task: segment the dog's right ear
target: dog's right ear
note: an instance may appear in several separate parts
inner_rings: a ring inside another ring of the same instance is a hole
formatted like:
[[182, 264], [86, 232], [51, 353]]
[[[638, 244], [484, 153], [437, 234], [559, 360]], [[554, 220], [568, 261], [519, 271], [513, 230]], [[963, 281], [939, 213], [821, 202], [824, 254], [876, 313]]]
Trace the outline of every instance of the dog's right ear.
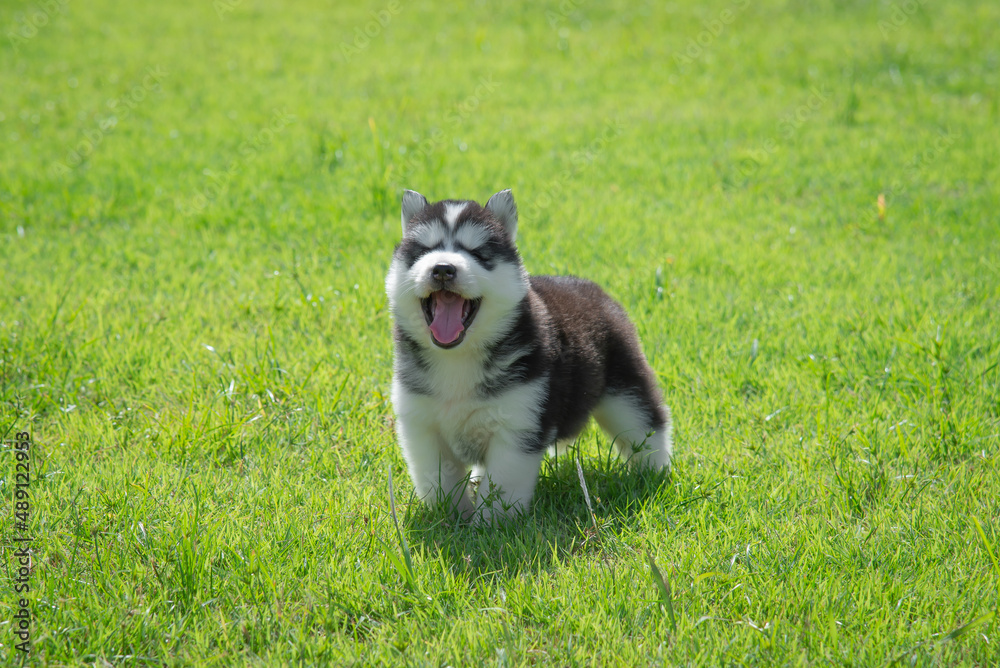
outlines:
[[402, 230], [403, 235], [405, 236], [408, 223], [418, 213], [428, 206], [429, 204], [426, 198], [418, 192], [411, 190], [404, 190], [402, 198], [401, 214]]

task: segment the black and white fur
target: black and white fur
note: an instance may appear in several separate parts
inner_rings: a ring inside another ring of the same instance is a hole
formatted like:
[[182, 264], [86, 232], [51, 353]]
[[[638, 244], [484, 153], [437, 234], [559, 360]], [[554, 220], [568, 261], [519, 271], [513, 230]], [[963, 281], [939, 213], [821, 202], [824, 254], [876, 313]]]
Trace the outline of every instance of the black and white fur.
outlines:
[[[446, 200], [431, 204], [417, 192], [406, 190], [402, 199], [402, 242], [396, 247], [385, 285], [395, 323], [395, 353], [392, 395], [398, 436], [418, 497], [431, 505], [448, 498], [465, 518], [480, 510], [486, 522], [524, 511], [532, 498], [543, 454], [548, 447], [574, 440], [592, 414], [618, 448], [619, 455], [634, 464], [660, 469], [669, 468], [672, 450], [672, 421], [634, 329], [623, 308], [592, 282], [574, 277], [528, 276], [516, 248], [517, 210], [510, 189], [494, 194], [483, 208], [474, 201]], [[462, 331], [456, 336], [460, 306]]]

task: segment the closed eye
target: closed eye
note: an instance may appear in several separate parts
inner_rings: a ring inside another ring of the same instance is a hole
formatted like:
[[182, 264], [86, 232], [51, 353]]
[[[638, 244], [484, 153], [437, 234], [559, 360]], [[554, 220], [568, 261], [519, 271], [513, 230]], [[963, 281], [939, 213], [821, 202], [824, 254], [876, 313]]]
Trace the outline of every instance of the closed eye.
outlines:
[[417, 255], [420, 256], [432, 251], [443, 250], [445, 247], [444, 242], [440, 242], [433, 247], [429, 247], [419, 243], [414, 243], [415, 250]]
[[403, 258], [407, 267], [411, 267], [421, 258], [428, 253], [437, 250], [444, 250], [444, 241], [437, 243], [433, 248], [415, 241], [411, 240], [404, 248]]
[[480, 264], [488, 270], [492, 270], [494, 253], [491, 252], [490, 245], [491, 244], [487, 243], [475, 248], [466, 248], [460, 244], [456, 244], [456, 249], [467, 253], [475, 259]]

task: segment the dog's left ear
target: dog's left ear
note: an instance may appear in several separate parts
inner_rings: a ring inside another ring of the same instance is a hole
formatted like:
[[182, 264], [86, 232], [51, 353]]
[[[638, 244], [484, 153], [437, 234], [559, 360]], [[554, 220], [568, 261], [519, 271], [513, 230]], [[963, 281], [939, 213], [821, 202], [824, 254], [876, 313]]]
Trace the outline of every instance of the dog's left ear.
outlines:
[[512, 193], [511, 189], [505, 189], [493, 195], [486, 204], [485, 208], [491, 212], [503, 226], [507, 232], [512, 242], [516, 240], [517, 225], [518, 219], [517, 208]]
[[402, 232], [405, 237], [407, 226], [412, 217], [430, 205], [427, 200], [422, 194], [412, 190], [404, 190], [401, 205], [401, 212]]

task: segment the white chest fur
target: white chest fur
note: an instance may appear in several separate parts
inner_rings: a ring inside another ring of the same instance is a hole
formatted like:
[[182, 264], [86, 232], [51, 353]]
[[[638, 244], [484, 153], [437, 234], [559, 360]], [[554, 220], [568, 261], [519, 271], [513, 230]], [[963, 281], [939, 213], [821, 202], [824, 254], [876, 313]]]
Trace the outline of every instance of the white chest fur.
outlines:
[[481, 365], [465, 356], [453, 355], [433, 360], [423, 379], [431, 395], [412, 393], [399, 383], [393, 383], [393, 401], [400, 418], [419, 428], [429, 438], [437, 437], [461, 460], [469, 465], [483, 462], [489, 449], [493, 447], [517, 447], [527, 434], [534, 433], [539, 427], [540, 411], [545, 399], [546, 385], [545, 378], [514, 386], [497, 396], [481, 397], [477, 389], [483, 378]]

